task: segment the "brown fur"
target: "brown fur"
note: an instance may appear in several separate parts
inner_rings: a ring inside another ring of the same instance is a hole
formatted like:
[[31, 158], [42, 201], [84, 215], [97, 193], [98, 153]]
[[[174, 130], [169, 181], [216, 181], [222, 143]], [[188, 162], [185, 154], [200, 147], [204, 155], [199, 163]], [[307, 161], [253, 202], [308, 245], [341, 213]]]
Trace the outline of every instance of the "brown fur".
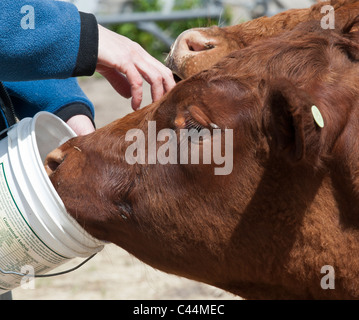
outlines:
[[196, 28], [188, 30], [180, 35], [173, 46], [170, 53], [167, 58], [167, 66], [171, 68], [181, 79], [185, 79], [198, 72], [209, 68], [226, 56], [232, 52], [246, 47], [257, 41], [279, 35], [296, 27], [299, 23], [312, 20], [319, 21], [325, 16], [321, 12], [322, 7], [329, 4], [333, 6], [335, 11], [335, 17], [338, 22], [349, 19], [359, 14], [359, 1], [355, 0], [347, 0], [335, 1], [331, 1], [318, 3], [307, 9], [294, 9], [283, 12], [271, 17], [263, 17], [232, 26], [220, 28], [216, 26], [207, 28]]
[[[114, 122], [90, 135], [73, 139], [48, 156], [47, 163], [51, 179], [71, 215], [95, 237], [115, 243], [145, 262], [158, 269], [214, 285], [249, 299], [359, 299], [359, 223], [358, 204], [359, 111], [358, 104], [359, 63], [354, 54], [358, 46], [357, 33], [351, 32], [351, 20], [334, 31], [321, 29], [317, 21], [306, 23], [279, 37], [266, 40], [231, 54], [209, 70], [204, 71], [180, 83], [160, 101]], [[221, 128], [234, 129], [234, 170], [229, 176], [214, 176], [213, 165], [129, 165], [125, 160], [125, 151], [129, 143], [124, 140], [126, 132], [133, 128], [145, 129], [149, 120], [157, 120], [157, 132], [163, 128], [175, 128], [182, 114], [190, 115], [191, 105], [200, 108], [210, 120]], [[323, 265], [332, 265], [335, 270], [335, 290], [323, 290], [320, 285]], [[326, 125], [321, 130], [315, 123], [310, 111], [311, 105], [317, 105], [323, 116]]]

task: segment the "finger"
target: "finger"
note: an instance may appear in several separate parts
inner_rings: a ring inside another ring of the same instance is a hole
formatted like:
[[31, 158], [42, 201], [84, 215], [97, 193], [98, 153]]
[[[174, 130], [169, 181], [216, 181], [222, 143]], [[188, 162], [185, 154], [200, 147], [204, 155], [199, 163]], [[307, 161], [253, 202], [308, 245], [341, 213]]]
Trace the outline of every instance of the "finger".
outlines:
[[162, 75], [161, 74], [156, 68], [149, 64], [145, 61], [141, 61], [136, 64], [136, 66], [139, 72], [143, 77], [151, 86], [151, 90], [152, 100], [155, 101], [159, 100], [163, 95], [164, 94], [163, 79]]
[[125, 67], [128, 68], [124, 71], [127, 77], [127, 79], [131, 89], [132, 102], [131, 103], [133, 109], [136, 110], [139, 108], [142, 102], [143, 94], [143, 87], [142, 89], [143, 82], [142, 78], [140, 74], [137, 70], [134, 65], [130, 64]]
[[152, 64], [160, 73], [162, 77], [162, 84], [165, 93], [171, 90], [176, 84], [175, 80], [174, 79], [172, 71], [159, 61], [151, 56], [146, 56], [145, 60], [150, 64]]
[[130, 98], [132, 96], [131, 92], [131, 88], [129, 83], [126, 77], [121, 73], [114, 69], [107, 69], [103, 70], [99, 69], [98, 72], [103, 75], [116, 91], [122, 96], [126, 98]]
[[158, 75], [153, 75], [152, 79], [148, 80], [148, 81], [151, 85], [151, 94], [153, 102], [160, 100], [164, 94], [163, 79], [160, 73], [156, 74]]
[[161, 73], [162, 74], [164, 79], [164, 83], [168, 89], [172, 89], [176, 84], [172, 71], [161, 62], [155, 59], [151, 56], [158, 69]]
[[172, 71], [170, 69], [166, 68], [166, 69], [168, 69], [163, 72], [164, 76], [164, 80], [163, 83], [165, 91], [166, 92], [168, 92], [174, 88], [176, 84]]

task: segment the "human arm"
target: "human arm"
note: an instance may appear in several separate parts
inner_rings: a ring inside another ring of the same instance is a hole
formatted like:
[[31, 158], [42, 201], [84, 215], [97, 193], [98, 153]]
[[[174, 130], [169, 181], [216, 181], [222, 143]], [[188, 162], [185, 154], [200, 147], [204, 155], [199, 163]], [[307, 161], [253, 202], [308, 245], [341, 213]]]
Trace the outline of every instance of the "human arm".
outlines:
[[[0, 40], [0, 81], [20, 81], [50, 79], [59, 79], [93, 74], [96, 68], [112, 85], [120, 94], [126, 97], [132, 96], [132, 106], [135, 110], [140, 106], [142, 99], [142, 76], [151, 86], [152, 95], [154, 102], [175, 85], [171, 71], [161, 63], [155, 59], [136, 43], [101, 26], [97, 25], [96, 19], [93, 15], [79, 12], [74, 5], [61, 1], [35, 0], [1, 0], [0, 5], [0, 11], [2, 15], [0, 22], [0, 29], [2, 33]], [[20, 22], [25, 18], [20, 9], [26, 6], [32, 7], [34, 12], [34, 29], [24, 29]]]
[[76, 77], [62, 80], [47, 80], [19, 82], [5, 82], [4, 84], [12, 100], [17, 116], [21, 119], [25, 117], [33, 117], [38, 111], [47, 111], [55, 114], [70, 125], [77, 134], [86, 134], [94, 131], [94, 106], [79, 86]]
[[[96, 69], [98, 46], [98, 27], [95, 17], [90, 14], [80, 13], [73, 4], [60, 1], [38, 0], [1, 0], [0, 5], [1, 14], [0, 25], [1, 34], [0, 41], [0, 81], [21, 81], [51, 79], [62, 79], [79, 76], [92, 75]], [[24, 29], [20, 22], [27, 16], [20, 12], [24, 6], [32, 6], [34, 13], [34, 29]]]
[[[170, 70], [151, 56], [137, 44], [125, 37], [116, 34], [98, 25], [94, 16], [90, 14], [79, 13], [76, 7], [71, 4], [59, 1], [37, 0], [1, 0], [0, 5], [2, 16], [0, 26], [2, 33], [0, 40], [0, 81], [10, 81], [8, 82], [51, 79], [60, 79], [93, 74], [96, 68], [112, 85], [118, 92], [126, 97], [133, 96], [132, 105], [135, 110], [140, 106], [142, 99], [142, 77], [151, 84], [153, 100], [158, 100], [163, 94], [171, 89], [175, 84]], [[34, 8], [34, 29], [24, 29], [20, 23], [24, 17], [21, 9], [25, 6], [30, 6]], [[71, 124], [76, 119], [80, 119], [85, 130], [92, 130], [89, 120], [80, 115], [68, 120]], [[29, 95], [34, 90], [30, 85]], [[16, 88], [17, 84], [7, 85]], [[22, 91], [22, 98], [27, 95]]]

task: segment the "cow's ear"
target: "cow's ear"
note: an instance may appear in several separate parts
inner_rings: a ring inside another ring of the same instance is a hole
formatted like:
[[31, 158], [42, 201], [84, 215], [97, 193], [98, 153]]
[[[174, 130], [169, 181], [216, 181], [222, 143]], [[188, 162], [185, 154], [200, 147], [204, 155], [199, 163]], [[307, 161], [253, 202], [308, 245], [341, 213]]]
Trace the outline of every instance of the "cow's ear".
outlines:
[[349, 18], [341, 27], [342, 34], [343, 36], [339, 42], [337, 44], [343, 51], [347, 53], [348, 57], [353, 61], [359, 61], [359, 16], [357, 16], [353, 18]]
[[359, 16], [357, 15], [354, 16], [347, 12], [346, 11], [345, 19], [344, 17], [342, 24], [339, 17], [339, 22], [341, 30], [343, 34], [351, 34], [356, 35], [359, 30]]
[[284, 156], [292, 162], [299, 162], [304, 161], [309, 162], [314, 166], [318, 165], [320, 154], [320, 143], [322, 131], [325, 125], [325, 119], [320, 110], [308, 93], [297, 88], [285, 80], [281, 80], [272, 83], [266, 93], [265, 100], [264, 119], [266, 134], [268, 138], [273, 152], [279, 155]]

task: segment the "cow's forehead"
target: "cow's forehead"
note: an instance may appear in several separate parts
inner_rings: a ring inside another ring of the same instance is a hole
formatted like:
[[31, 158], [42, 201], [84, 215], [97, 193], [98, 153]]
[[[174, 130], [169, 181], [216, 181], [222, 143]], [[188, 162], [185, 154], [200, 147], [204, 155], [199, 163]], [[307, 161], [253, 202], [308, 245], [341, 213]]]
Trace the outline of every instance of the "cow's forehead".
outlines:
[[[300, 84], [306, 87], [310, 86], [313, 81], [325, 81], [323, 74], [330, 72], [339, 72], [340, 64], [331, 65], [331, 60], [335, 60], [340, 55], [345, 55], [341, 52], [336, 52], [335, 43], [343, 39], [339, 31], [321, 30], [315, 23], [308, 26], [300, 26], [295, 30], [277, 38], [269, 39], [233, 53], [208, 70], [203, 71], [177, 84], [163, 104], [164, 109], [173, 109], [172, 114], [174, 118], [176, 113], [188, 109], [192, 104], [202, 108], [209, 117], [216, 123], [220, 123], [219, 117], [223, 116], [224, 121], [233, 110], [243, 114], [244, 110], [258, 106], [256, 99], [260, 94], [260, 83], [264, 78], [267, 84], [279, 77], [283, 77], [295, 84]], [[349, 59], [342, 59], [346, 65], [350, 68]], [[332, 57], [329, 52], [334, 52]]]

